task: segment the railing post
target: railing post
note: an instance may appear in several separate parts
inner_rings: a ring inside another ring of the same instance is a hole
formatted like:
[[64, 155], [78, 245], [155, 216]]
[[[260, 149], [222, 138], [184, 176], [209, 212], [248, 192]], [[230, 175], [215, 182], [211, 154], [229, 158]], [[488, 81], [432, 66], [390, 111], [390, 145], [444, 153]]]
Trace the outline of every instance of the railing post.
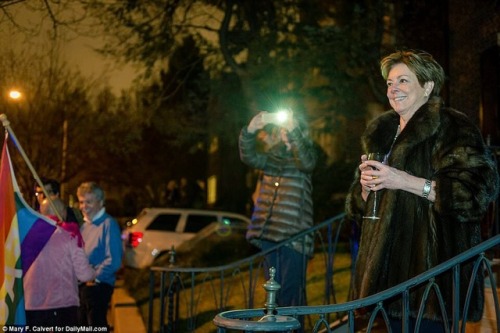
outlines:
[[[281, 323], [289, 325], [291, 324], [293, 328], [289, 330], [301, 328], [300, 322], [295, 318], [290, 317], [286, 316], [278, 316], [276, 309], [278, 305], [276, 302], [276, 295], [282, 286], [276, 282], [274, 278], [276, 273], [276, 269], [272, 266], [269, 271], [270, 278], [263, 286], [266, 291], [266, 300], [265, 305], [266, 309], [264, 310], [265, 314], [258, 322], [266, 322], [279, 324]], [[268, 331], [275, 331], [276, 329], [269, 327]]]
[[159, 321], [160, 333], [164, 333], [165, 331], [164, 323], [165, 319], [165, 278], [166, 272], [161, 272], [160, 279], [160, 291], [159, 300], [160, 306]]
[[[167, 299], [168, 297], [168, 304], [167, 327], [167, 333], [171, 333], [175, 332], [175, 327], [176, 325], [174, 317], [174, 307], [175, 303], [174, 298], [176, 291], [175, 285], [176, 285], [175, 273], [170, 272], [169, 277], [169, 281], [170, 281], [169, 285], [168, 294]], [[176, 253], [173, 245], [169, 253], [170, 256], [169, 261], [169, 267], [171, 268], [175, 266], [175, 257]]]
[[[266, 310], [265, 309], [266, 316], [274, 316], [276, 313], [276, 308], [278, 304], [276, 302], [276, 295], [277, 291], [281, 288], [281, 285], [274, 280], [274, 278], [277, 270], [273, 267], [269, 268], [270, 278], [263, 286], [266, 291], [266, 300], [265, 304]], [[263, 317], [261, 320], [265, 319]]]
[[153, 314], [154, 294], [155, 292], [154, 288], [155, 282], [154, 275], [154, 271], [150, 269], [150, 291], [149, 300], [148, 321], [148, 333], [153, 333]]

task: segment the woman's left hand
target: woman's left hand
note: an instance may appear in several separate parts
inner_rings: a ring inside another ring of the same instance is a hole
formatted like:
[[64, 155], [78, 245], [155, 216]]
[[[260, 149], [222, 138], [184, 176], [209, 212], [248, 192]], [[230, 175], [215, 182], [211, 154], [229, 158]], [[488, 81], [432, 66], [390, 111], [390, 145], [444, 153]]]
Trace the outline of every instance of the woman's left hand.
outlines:
[[361, 184], [363, 187], [372, 191], [376, 191], [384, 189], [401, 189], [404, 182], [404, 178], [407, 173], [374, 160], [365, 160], [360, 164], [361, 176]]
[[[375, 191], [384, 189], [401, 190], [420, 196], [422, 196], [422, 192], [426, 179], [424, 178], [414, 176], [406, 172], [373, 160], [363, 160], [359, 167], [361, 171], [361, 177], [360, 182], [364, 190]], [[431, 190], [427, 198], [430, 201], [434, 203], [436, 194], [435, 189], [436, 181], [431, 181]]]

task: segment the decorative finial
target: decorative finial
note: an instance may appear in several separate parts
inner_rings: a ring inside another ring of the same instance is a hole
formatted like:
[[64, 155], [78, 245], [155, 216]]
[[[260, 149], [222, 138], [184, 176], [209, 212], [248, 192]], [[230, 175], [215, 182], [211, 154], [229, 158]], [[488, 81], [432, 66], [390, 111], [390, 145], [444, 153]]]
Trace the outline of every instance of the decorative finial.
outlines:
[[269, 279], [263, 286], [266, 291], [266, 301], [265, 305], [267, 314], [275, 314], [275, 310], [278, 305], [276, 302], [276, 295], [277, 291], [281, 288], [281, 285], [275, 281], [276, 268], [272, 267], [269, 270], [270, 279], [269, 277]]
[[175, 248], [176, 247], [172, 246], [170, 251], [169, 252], [170, 257], [169, 260], [169, 267], [173, 267], [175, 264], [175, 259], [176, 253]]
[[278, 305], [276, 302], [276, 295], [277, 291], [281, 288], [280, 284], [274, 280], [276, 272], [276, 268], [272, 267], [269, 270], [269, 274], [270, 278], [263, 286], [266, 291], [266, 302], [265, 304], [266, 308], [264, 311], [265, 315], [257, 321], [262, 325], [261, 329], [258, 331], [276, 331], [275, 329], [276, 327], [283, 328], [283, 331], [291, 331], [295, 329], [299, 329], [301, 326], [300, 322], [294, 317], [288, 316], [278, 315], [276, 308]]

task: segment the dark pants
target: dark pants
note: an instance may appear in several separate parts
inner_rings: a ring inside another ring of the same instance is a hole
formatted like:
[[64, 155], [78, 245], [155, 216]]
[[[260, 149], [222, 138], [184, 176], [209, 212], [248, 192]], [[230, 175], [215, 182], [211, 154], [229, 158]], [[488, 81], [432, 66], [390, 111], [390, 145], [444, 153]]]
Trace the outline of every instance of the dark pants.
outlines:
[[78, 326], [78, 306], [73, 306], [71, 307], [59, 308], [47, 310], [26, 310], [26, 321], [28, 326], [49, 327], [53, 327]]
[[79, 317], [80, 325], [96, 327], [108, 327], [107, 316], [108, 309], [111, 299], [113, 293], [114, 287], [105, 283], [99, 283], [92, 286], [88, 286], [84, 284], [80, 285], [79, 289], [80, 301], [80, 306]]
[[[307, 265], [307, 256], [287, 246], [283, 246], [277, 251], [273, 251], [266, 255], [264, 266], [265, 272], [265, 277], [266, 281], [270, 279], [269, 268], [274, 267], [276, 270], [274, 280], [281, 285], [280, 289], [276, 294], [276, 302], [279, 307], [306, 305], [305, 298], [305, 288]], [[262, 240], [262, 250], [266, 250], [276, 245], [277, 243]], [[302, 328], [296, 332], [303, 332], [303, 327], [304, 323], [303, 318], [299, 318]]]
[[[445, 333], [444, 323], [437, 321], [430, 320], [426, 319], [422, 319], [420, 325], [419, 333]], [[398, 319], [390, 318], [390, 322], [392, 333], [402, 333], [402, 320]], [[410, 318], [410, 323], [409, 327], [410, 327], [409, 331], [414, 333], [417, 320]]]

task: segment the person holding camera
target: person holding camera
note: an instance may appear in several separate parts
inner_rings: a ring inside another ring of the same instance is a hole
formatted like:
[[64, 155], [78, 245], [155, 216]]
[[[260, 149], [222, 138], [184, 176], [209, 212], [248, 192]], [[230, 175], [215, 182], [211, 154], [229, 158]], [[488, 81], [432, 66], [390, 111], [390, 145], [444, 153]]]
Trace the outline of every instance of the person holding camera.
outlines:
[[[239, 141], [240, 159], [248, 166], [261, 171], [259, 190], [257, 194], [251, 220], [246, 237], [254, 245], [265, 251], [313, 226], [312, 173], [316, 163], [316, 154], [306, 124], [289, 111], [282, 113], [271, 113], [263, 111], [252, 118], [249, 124], [241, 130]], [[275, 279], [281, 286], [276, 299], [279, 306], [297, 306], [305, 304], [305, 280], [307, 261], [313, 254], [313, 237], [307, 236], [291, 242], [266, 255], [264, 268], [266, 280], [269, 280], [269, 267], [276, 268]]]

